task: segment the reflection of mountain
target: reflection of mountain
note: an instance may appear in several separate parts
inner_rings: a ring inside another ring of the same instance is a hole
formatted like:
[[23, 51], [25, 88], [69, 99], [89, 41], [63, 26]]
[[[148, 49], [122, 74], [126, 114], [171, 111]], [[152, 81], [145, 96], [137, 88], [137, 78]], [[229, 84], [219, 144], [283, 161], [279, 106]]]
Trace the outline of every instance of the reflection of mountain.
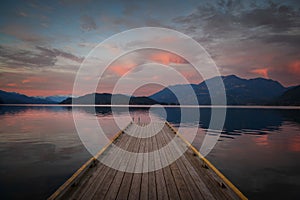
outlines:
[[158, 104], [158, 102], [154, 100], [147, 97], [136, 97], [132, 96], [132, 97], [120, 94], [112, 94], [104, 93], [100, 94], [98, 93], [94, 93], [92, 94], [88, 94], [80, 97], [74, 98], [68, 98], [60, 103], [63, 104], [85, 104], [108, 105], [112, 104], [117, 105], [128, 105], [128, 103], [132, 105], [151, 105]]
[[[224, 134], [228, 134], [231, 135], [244, 133], [253, 134], [263, 134], [269, 130], [276, 130], [285, 122], [300, 123], [300, 110], [274, 109], [265, 109], [243, 108], [228, 108], [227, 110], [226, 119], [224, 127]], [[16, 114], [30, 110], [49, 110], [53, 115], [53, 112], [71, 112], [73, 108], [75, 111], [88, 113], [92, 115], [103, 116], [107, 116], [112, 115], [112, 111], [111, 107], [76, 107], [74, 108], [66, 106], [62, 107], [59, 106], [55, 107], [46, 107], [24, 106], [0, 106], [0, 115], [11, 114]], [[167, 115], [167, 121], [175, 125], [181, 124], [188, 127], [195, 124], [197, 120], [194, 119], [195, 108], [170, 108], [165, 108]], [[199, 126], [202, 128], [207, 129], [209, 125], [211, 114], [211, 108], [200, 108], [200, 122]], [[138, 115], [147, 114], [149, 112], [149, 108], [129, 108], [130, 112]], [[114, 112], [121, 115], [127, 111], [127, 108], [117, 107], [119, 108], [114, 108]], [[158, 116], [163, 115], [158, 108], [157, 113], [154, 108], [153, 112]], [[181, 115], [184, 111], [186, 115], [181, 123]]]
[[277, 130], [280, 125], [281, 127], [283, 120], [282, 113], [282, 110], [264, 109], [238, 109], [232, 108], [234, 109], [228, 109], [227, 112], [226, 119], [224, 127], [224, 131], [228, 134], [232, 134], [235, 132], [239, 133], [243, 133], [245, 132], [251, 134], [264, 134], [266, 130]]
[[49, 107], [45, 106], [21, 106], [23, 105], [17, 106], [7, 106], [3, 105], [5, 106], [0, 106], [0, 117], [1, 115], [10, 114], [16, 114], [30, 110], [32, 110], [41, 111], [46, 110], [58, 112], [62, 112], [66, 110], [64, 107], [58, 106]]
[[92, 115], [103, 116], [110, 115], [112, 114], [112, 110], [111, 107], [78, 107], [70, 108], [72, 107], [67, 107], [68, 110], [74, 110], [75, 112], [78, 111], [87, 113]]
[[292, 109], [290, 110], [282, 110], [281, 113], [284, 119], [284, 121], [287, 121], [296, 122], [300, 124], [300, 109]]
[[[243, 79], [238, 77], [234, 75], [228, 76], [222, 76], [226, 92], [227, 102], [228, 105], [238, 105], [265, 104], [271, 101], [279, 96], [286, 91], [286, 88], [276, 81], [271, 80], [262, 78], [248, 79]], [[185, 96], [184, 103], [187, 104], [192, 104], [190, 99], [193, 98], [192, 94], [187, 94], [188, 88], [192, 87], [195, 92], [197, 96], [198, 101], [200, 105], [205, 105], [210, 104], [210, 96], [207, 85], [208, 84], [213, 87], [211, 88], [216, 91], [220, 90], [219, 89], [218, 82], [218, 77], [214, 77], [203, 82], [199, 84], [183, 85], [178, 85], [170, 86], [150, 96], [150, 98], [160, 102], [173, 103], [179, 103], [176, 97], [172, 92], [172, 91], [179, 96]], [[215, 96], [216, 100], [219, 96]]]
[[[296, 116], [300, 117], [300, 110], [290, 110], [268, 109], [263, 109], [241, 108], [227, 108], [226, 118], [224, 126], [224, 134], [235, 135], [243, 133], [250, 134], [264, 134], [266, 130], [275, 130], [279, 128], [282, 124], [285, 119], [290, 121], [297, 122], [296, 118], [291, 118], [291, 116]], [[211, 108], [200, 108], [200, 127], [207, 129], [209, 126], [211, 114]], [[174, 108], [166, 108], [167, 114], [167, 120], [175, 125], [180, 123], [180, 108], [172, 109]], [[185, 117], [185, 121], [181, 124], [191, 124], [196, 123], [193, 121], [189, 121], [189, 119]], [[194, 113], [193, 108], [184, 108], [186, 113]], [[286, 117], [288, 114], [289, 118]]]

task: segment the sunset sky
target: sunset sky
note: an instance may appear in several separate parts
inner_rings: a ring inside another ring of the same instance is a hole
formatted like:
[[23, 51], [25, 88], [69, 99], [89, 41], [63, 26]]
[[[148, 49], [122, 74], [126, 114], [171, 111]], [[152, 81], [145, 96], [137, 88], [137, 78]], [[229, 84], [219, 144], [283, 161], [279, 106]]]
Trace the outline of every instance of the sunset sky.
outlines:
[[[101, 1], [83, 0], [39, 1], [30, 0], [24, 1], [1, 1], [0, 14], [0, 90], [19, 92], [31, 96], [72, 95], [73, 81], [81, 63], [95, 46], [105, 39], [115, 34], [129, 29], [147, 26], [168, 28], [176, 30], [188, 35], [197, 41], [205, 48], [215, 61], [221, 74], [226, 75], [234, 74], [243, 78], [263, 77], [276, 80], [285, 86], [298, 85], [300, 81], [300, 1], [274, 1], [213, 1], [170, 1], [108, 1], [108, 3], [101, 3]], [[172, 66], [182, 73], [192, 83], [198, 83], [202, 81], [201, 77], [194, 72], [183, 58], [167, 52], [148, 50], [129, 55], [113, 64], [108, 71], [114, 79], [120, 77], [128, 70], [136, 67], [141, 59]], [[154, 92], [160, 88], [154, 85], [143, 89], [138, 95], [146, 95]], [[150, 76], [153, 80], [170, 78], [170, 84], [173, 78], [162, 75]], [[113, 51], [123, 47], [117, 46]], [[107, 88], [113, 86], [107, 83]], [[110, 90], [104, 90], [99, 92], [106, 92]]]

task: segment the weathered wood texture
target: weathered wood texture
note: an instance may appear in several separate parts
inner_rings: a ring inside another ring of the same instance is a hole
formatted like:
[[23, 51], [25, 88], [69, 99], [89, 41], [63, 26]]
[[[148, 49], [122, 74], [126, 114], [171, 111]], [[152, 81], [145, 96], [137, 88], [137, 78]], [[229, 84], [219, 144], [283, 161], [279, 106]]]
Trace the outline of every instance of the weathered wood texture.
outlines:
[[[181, 138], [177, 136], [171, 128], [165, 124], [159, 122], [149, 125], [142, 124], [138, 125], [133, 123], [112, 143], [120, 148], [108, 147], [102, 155], [98, 158], [103, 161], [108, 161], [115, 166], [119, 166], [121, 170], [117, 170], [107, 166], [101, 162], [97, 161], [97, 164], [88, 170], [77, 184], [72, 186], [59, 197], [61, 199], [80, 199], [84, 200], [93, 199], [182, 199], [240, 199], [232, 189], [225, 185], [222, 180], [210, 169], [203, 166], [203, 162]], [[132, 154], [123, 154], [122, 149], [129, 152], [143, 153], [152, 152], [158, 150], [156, 154], [147, 154], [144, 156], [132, 156]], [[134, 173], [124, 172], [130, 169], [134, 169], [140, 173]], [[153, 170], [155, 167], [161, 169]], [[159, 131], [159, 127], [164, 127], [160, 130]], [[183, 151], [182, 155], [179, 153]]]

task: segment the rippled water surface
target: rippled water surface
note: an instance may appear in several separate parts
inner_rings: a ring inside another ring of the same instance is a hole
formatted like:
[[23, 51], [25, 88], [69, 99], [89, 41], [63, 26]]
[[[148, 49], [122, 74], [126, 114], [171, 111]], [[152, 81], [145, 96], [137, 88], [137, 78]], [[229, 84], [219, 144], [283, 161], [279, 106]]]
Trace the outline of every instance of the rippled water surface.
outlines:
[[[0, 110], [0, 187], [1, 199], [46, 199], [91, 156], [82, 143], [80, 137], [93, 135], [98, 131], [86, 126], [79, 137], [75, 127], [71, 108], [66, 107], [2, 106]], [[251, 199], [263, 199], [267, 198], [278, 199], [297, 199], [300, 195], [300, 109], [240, 108], [228, 108], [226, 120], [222, 134], [217, 143], [207, 157], [229, 179], [247, 196]], [[191, 139], [190, 133], [193, 128], [198, 127], [198, 134], [193, 143], [199, 150], [210, 120], [210, 108], [200, 108], [200, 123], [186, 119], [180, 123], [180, 108], [167, 108], [167, 120], [176, 127], [183, 126], [182, 133], [187, 139]], [[110, 108], [99, 107], [95, 110], [87, 107], [73, 109], [79, 120], [97, 121], [109, 139], [119, 130], [114, 120]], [[147, 108], [133, 108], [130, 116], [148, 123], [149, 117]], [[114, 116], [119, 118], [126, 117], [126, 113], [119, 109]], [[163, 117], [160, 112], [154, 113], [154, 117], [158, 119]], [[185, 108], [188, 109], [199, 109], [197, 108]]]

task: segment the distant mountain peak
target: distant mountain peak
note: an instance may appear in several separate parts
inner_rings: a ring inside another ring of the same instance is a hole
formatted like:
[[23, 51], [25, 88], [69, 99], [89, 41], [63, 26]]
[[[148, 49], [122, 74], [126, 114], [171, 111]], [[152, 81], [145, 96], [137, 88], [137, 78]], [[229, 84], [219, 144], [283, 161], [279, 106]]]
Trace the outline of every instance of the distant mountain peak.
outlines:
[[296, 106], [300, 106], [300, 85], [296, 86], [295, 86], [291, 88], [290, 88], [286, 91], [273, 102], [273, 104], [278, 105], [283, 105]]
[[[13, 92], [8, 92], [0, 90], [0, 104], [47, 104], [61, 102], [62, 99], [62, 104], [68, 104], [74, 102], [82, 103], [111, 104], [112, 95], [117, 98], [113, 98], [122, 104], [130, 101], [130, 104], [144, 104], [151, 105], [160, 102], [168, 104], [179, 104], [177, 97], [172, 92], [179, 92], [181, 97], [184, 97], [184, 102], [179, 102], [182, 104], [194, 104], [192, 92], [187, 92], [189, 87], [193, 89], [197, 97], [198, 103], [201, 105], [209, 105], [211, 96], [207, 87], [208, 83], [211, 89], [218, 90], [220, 85], [216, 84], [219, 77], [214, 77], [197, 84], [185, 84], [171, 85], [147, 97], [136, 97], [122, 94], [96, 93], [87, 94], [79, 97], [55, 96], [44, 97], [44, 98], [31, 97]], [[258, 78], [247, 79], [241, 78], [235, 75], [228, 75], [226, 76], [221, 76], [225, 87], [227, 100], [227, 105], [263, 105], [267, 104], [284, 105], [294, 105], [300, 103], [295, 102], [299, 97], [299, 86], [295, 86], [286, 88], [277, 81], [260, 77]]]
[[[92, 94], [88, 94], [75, 98], [68, 98], [60, 103], [61, 104], [88, 104], [105, 105], [109, 105], [113, 104], [120, 105], [127, 105], [128, 103], [131, 105], [150, 105], [159, 104], [159, 102], [147, 97], [138, 97], [130, 96], [122, 94], [99, 93], [98, 93], [90, 93]], [[112, 102], [112, 98], [114, 98], [113, 100]]]
[[45, 99], [43, 99], [35, 97], [30, 97], [23, 94], [21, 94], [14, 92], [8, 92], [1, 90], [0, 91], [0, 95], [1, 103], [4, 104], [48, 104], [55, 103], [55, 102]]
[[221, 76], [223, 79], [234, 79], [232, 78], [237, 79], [243, 79], [237, 76], [232, 74], [233, 75]]
[[[247, 79], [241, 78], [235, 75], [229, 75], [227, 76], [221, 76], [226, 92], [227, 101], [228, 105], [250, 105], [265, 104], [284, 93], [287, 89], [278, 82], [270, 79], [260, 78], [251, 79]], [[197, 96], [199, 104], [209, 105], [211, 101], [210, 100], [210, 95], [207, 85], [209, 85], [210, 89], [216, 89], [217, 92], [220, 86], [218, 80], [221, 77], [217, 76], [206, 80], [197, 85], [191, 85], [195, 92]], [[170, 90], [166, 90], [171, 87], [168, 87], [150, 96], [152, 98], [157, 101], [165, 102], [170, 103], [175, 102], [177, 104], [178, 100], [174, 94]], [[185, 96], [185, 103], [189, 104], [194, 96], [191, 94], [187, 94], [184, 88], [189, 85], [174, 85], [172, 87], [173, 91], [179, 92], [181, 96]]]

